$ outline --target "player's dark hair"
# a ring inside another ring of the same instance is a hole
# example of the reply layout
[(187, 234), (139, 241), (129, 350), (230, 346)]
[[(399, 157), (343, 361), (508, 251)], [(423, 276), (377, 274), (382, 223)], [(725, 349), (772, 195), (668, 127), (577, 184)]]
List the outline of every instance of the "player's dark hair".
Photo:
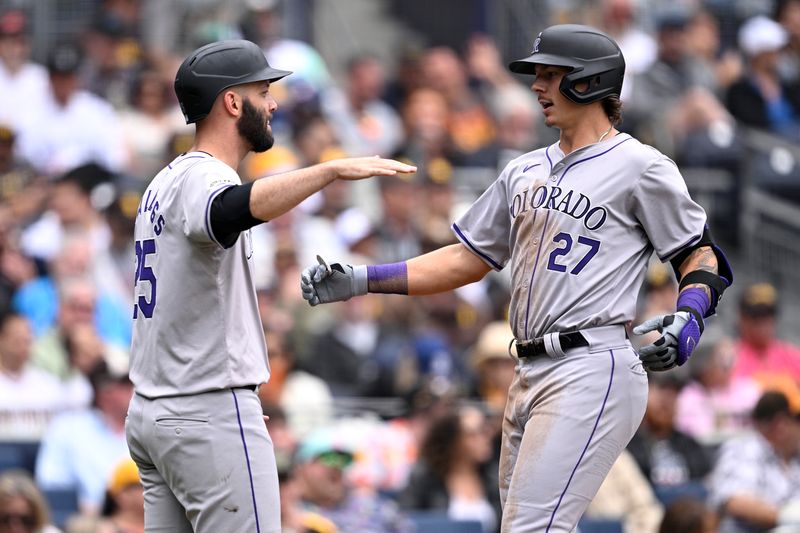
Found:
[(705, 531), (704, 526), (705, 515), (711, 512), (704, 502), (695, 499), (690, 497), (680, 497), (671, 503), (666, 509), (659, 529), (659, 533), (701, 533)]
[(612, 125), (617, 125), (621, 123), (622, 119), (622, 111), (623, 105), (618, 95), (610, 95), (602, 100), (601, 102), (605, 113), (609, 119)]

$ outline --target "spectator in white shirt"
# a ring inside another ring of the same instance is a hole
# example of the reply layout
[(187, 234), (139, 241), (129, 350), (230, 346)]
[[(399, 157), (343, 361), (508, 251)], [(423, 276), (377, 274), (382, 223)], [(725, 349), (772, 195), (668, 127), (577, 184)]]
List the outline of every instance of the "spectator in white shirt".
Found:
[(710, 500), (724, 516), (719, 533), (745, 533), (766, 532), (779, 526), (786, 527), (788, 531), (800, 531), (800, 419), (797, 414), (792, 412), (784, 394), (779, 392), (765, 392), (758, 401), (752, 413), (754, 429), (749, 434), (727, 442), (722, 446), (710, 483)]
[(62, 387), (57, 379), (45, 371), (35, 367), (30, 362), (32, 352), (33, 336), (28, 320), (20, 315), (10, 312), (0, 317), (0, 438), (12, 440), (38, 440), (44, 432), (50, 420), (59, 409)]
[[(49, 89), (47, 72), (44, 67), (30, 61), (29, 23), (25, 13), (17, 8), (0, 12), (0, 94), (4, 95), (0, 103), (0, 123), (5, 124), (15, 131), (19, 130), (31, 108), (40, 107), (45, 100)], [(18, 105), (24, 101), (29, 105)]]
[(22, 156), (41, 172), (50, 175), (56, 175), (85, 163), (96, 162), (113, 171), (121, 171), (127, 163), (121, 130), (117, 114), (109, 103), (81, 88), (78, 73), (81, 63), (81, 56), (78, 48), (69, 45), (54, 48), (48, 61), (48, 68), (50, 75), (50, 92), (44, 103), (39, 106), (25, 108), (31, 113), (20, 133), (20, 151)]

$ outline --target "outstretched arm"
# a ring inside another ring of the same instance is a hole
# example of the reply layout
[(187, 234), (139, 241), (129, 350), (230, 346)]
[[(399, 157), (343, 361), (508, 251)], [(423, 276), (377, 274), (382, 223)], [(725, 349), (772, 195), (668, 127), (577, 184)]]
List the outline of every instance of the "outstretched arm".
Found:
[(366, 294), (367, 292), (418, 295), (432, 294), (447, 291), (480, 280), (490, 271), (490, 267), (461, 244), (453, 244), (400, 263), (367, 266), (363, 265), (352, 266), (335, 263), (329, 266), (319, 257), (320, 264), (307, 267), (301, 274), (301, 290), (305, 299), (312, 305), (346, 300), (354, 296)]

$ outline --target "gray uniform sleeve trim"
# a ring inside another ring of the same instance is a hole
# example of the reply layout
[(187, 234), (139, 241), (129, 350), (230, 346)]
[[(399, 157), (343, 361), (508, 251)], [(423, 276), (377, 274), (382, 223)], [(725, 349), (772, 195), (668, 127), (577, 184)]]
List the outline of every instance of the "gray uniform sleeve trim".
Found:
[(491, 266), (494, 270), (499, 271), (504, 268), (486, 254), (482, 252), (472, 244), (457, 225), (455, 222), (452, 225), (453, 230), (460, 241), (464, 244), (474, 253)]
[(213, 201), (220, 193), (229, 188), (235, 186), (232, 184), (227, 184), (212, 192), (208, 198), (205, 213), (205, 229), (210, 239), (219, 246), (225, 248), (223, 244), (215, 237), (211, 227), (211, 206)]

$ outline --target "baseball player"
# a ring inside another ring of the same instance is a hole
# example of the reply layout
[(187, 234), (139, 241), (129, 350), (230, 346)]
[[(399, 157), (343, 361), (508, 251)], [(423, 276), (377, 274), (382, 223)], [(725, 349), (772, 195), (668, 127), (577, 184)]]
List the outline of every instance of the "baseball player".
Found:
[(128, 445), (141, 473), (145, 502), (145, 528), (147, 532), (280, 532), (278, 482), (272, 444), (263, 420), (256, 388), (270, 378), (266, 347), (254, 290), (250, 228), (284, 213), (335, 179), (352, 180), (414, 171), (415, 167), (377, 157), (339, 160), (243, 184), (235, 170), (249, 151), (264, 152), (274, 143), (269, 121), (278, 106), (270, 93), (270, 85), (291, 73), (271, 68), (259, 47), (246, 40), (216, 42), (195, 50), (179, 67), (174, 87), (187, 123), (197, 123), (192, 150), (177, 157), (155, 176), (143, 195), (135, 223), (136, 269), (130, 375), (135, 387), (126, 425)]
[[(621, 114), (619, 98), (625, 65), (619, 46), (607, 35), (591, 27), (557, 24), (537, 36), (531, 56), (511, 63), (513, 72), (536, 75), (532, 85), (548, 126), (561, 130), (557, 143), (528, 153), (510, 162), (498, 178), (452, 227), (460, 242), (400, 263), (374, 266), (314, 265), (301, 273), (301, 291), (311, 305), (345, 299), (372, 291), (419, 295), (449, 290), (479, 280), (492, 269), (511, 268), (510, 324), (514, 334), (518, 362), (505, 409), (500, 470), (500, 488), (503, 505), (502, 530), (508, 532), (572, 532), (612, 465), (639, 425), (646, 407), (647, 370), (662, 371), (684, 363), (701, 336), (704, 318), (711, 316), (733, 273), (709, 234), (703, 209), (691, 199), (677, 166), (658, 151), (615, 129)], [(626, 336), (626, 326), (634, 317), (638, 293), (653, 250), (662, 261), (671, 261), (681, 284), (675, 313), (652, 318), (634, 330), (638, 334), (658, 330), (660, 337), (637, 354)]]

